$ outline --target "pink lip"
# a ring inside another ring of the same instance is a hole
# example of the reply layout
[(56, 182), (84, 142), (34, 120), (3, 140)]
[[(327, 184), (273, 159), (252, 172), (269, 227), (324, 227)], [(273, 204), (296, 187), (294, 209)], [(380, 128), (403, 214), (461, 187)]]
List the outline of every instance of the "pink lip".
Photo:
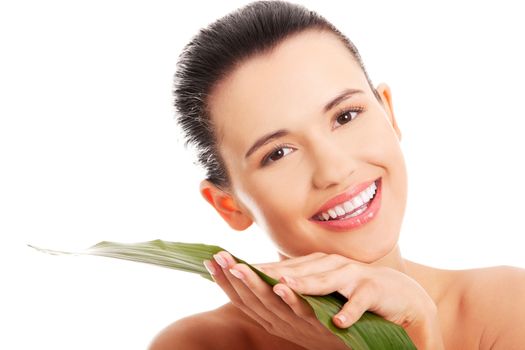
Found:
[[(368, 207), (366, 211), (354, 217), (346, 219), (332, 220), (323, 221), (312, 218), (310, 220), (322, 226), (327, 229), (340, 232), (360, 227), (376, 217), (381, 205), (382, 193), (382, 182), (380, 177), (376, 182), (377, 186), (377, 190), (375, 195)], [(344, 192), (346, 193), (335, 197), (322, 207), (328, 209), (340, 203), (335, 200), (342, 198), (345, 194), (352, 193), (356, 194), (368, 187), (373, 181), (364, 186), (360, 185), (348, 192)], [(358, 188), (357, 192), (354, 191)]]
[(371, 181), (359, 184), (344, 192), (336, 196), (329, 200), (323, 205), (320, 208), (313, 217), (314, 217), (323, 212), (327, 212), (325, 211), (354, 198), (358, 194), (364, 190), (372, 184), (375, 180)]

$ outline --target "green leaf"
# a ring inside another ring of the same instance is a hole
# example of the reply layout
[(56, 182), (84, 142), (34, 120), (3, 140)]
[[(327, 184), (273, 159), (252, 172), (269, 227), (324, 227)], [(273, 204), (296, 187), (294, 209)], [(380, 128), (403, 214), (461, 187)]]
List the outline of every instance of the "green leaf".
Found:
[[(95, 255), (141, 262), (198, 274), (209, 280), (214, 281), (204, 266), (202, 261), (213, 259), (213, 255), (225, 249), (212, 245), (171, 242), (159, 240), (130, 244), (104, 241), (99, 243), (83, 252), (74, 253), (34, 248), (40, 251), (52, 254), (82, 254)], [(417, 349), (414, 345), (403, 328), (371, 312), (365, 312), (359, 320), (347, 329), (340, 329), (333, 324), (332, 318), (341, 308), (348, 299), (338, 293), (333, 293), (325, 296), (312, 296), (299, 294), (312, 308), (320, 322), (343, 341), (347, 346), (355, 350), (379, 349), (383, 350), (398, 349)], [(243, 263), (248, 266), (267, 283), (272, 286), (279, 282), (263, 273), (241, 259), (234, 257), (239, 263)]]

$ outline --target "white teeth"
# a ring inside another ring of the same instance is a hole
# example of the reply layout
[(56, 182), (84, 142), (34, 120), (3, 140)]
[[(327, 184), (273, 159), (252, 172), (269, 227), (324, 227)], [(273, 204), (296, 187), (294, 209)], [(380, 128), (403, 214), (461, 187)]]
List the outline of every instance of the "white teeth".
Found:
[(345, 211), (347, 212), (351, 212), (354, 208), (351, 201), (348, 201), (343, 204), (343, 206)]
[(352, 203), (355, 208), (359, 207), (364, 204), (363, 203), (363, 202), (360, 196), (356, 196), (356, 197), (352, 199)]
[(363, 208), (356, 210), (356, 211), (348, 216), (349, 217), (354, 217), (360, 214), (366, 210), (368, 208)]
[[(342, 217), (347, 214), (366, 203), (370, 202), (371, 198), (376, 194), (377, 187), (374, 181), (372, 184), (352, 199), (336, 206), (318, 215), (318, 220), (329, 220), (330, 218), (334, 219), (338, 217)], [(345, 217), (353, 217), (358, 215), (365, 211), (368, 207), (367, 205), (366, 207), (358, 210), (351, 214)]]

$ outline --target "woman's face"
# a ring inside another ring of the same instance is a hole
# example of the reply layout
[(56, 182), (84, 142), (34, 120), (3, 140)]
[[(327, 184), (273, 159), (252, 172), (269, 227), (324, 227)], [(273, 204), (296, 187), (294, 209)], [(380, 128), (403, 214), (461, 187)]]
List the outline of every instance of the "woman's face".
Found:
[[(377, 86), (383, 105), (374, 96), (362, 71), (342, 42), (334, 34), (318, 31), (305, 31), (286, 40), (269, 53), (248, 59), (217, 85), (210, 97), (210, 112), (218, 134), (219, 148), (230, 176), (232, 197), (243, 213), (266, 230), (282, 255), (294, 257), (319, 251), (344, 255), (363, 262), (373, 262), (383, 257), (396, 247), (406, 203), (406, 169), (399, 143), (400, 133), (393, 115), (388, 87), (384, 84)], [(335, 204), (344, 210), (353, 188), (360, 185), (365, 187), (380, 178), (381, 192), (368, 204), (369, 210), (349, 221), (341, 218), (350, 215), (352, 208), (347, 204), (347, 211), (338, 213)], [(335, 212), (337, 220), (321, 221), (319, 215), (321, 210), (330, 215), (329, 206)], [(330, 106), (325, 107), (344, 92), (351, 90), (361, 91), (344, 95)], [(276, 132), (274, 137), (258, 143), (261, 138)]]

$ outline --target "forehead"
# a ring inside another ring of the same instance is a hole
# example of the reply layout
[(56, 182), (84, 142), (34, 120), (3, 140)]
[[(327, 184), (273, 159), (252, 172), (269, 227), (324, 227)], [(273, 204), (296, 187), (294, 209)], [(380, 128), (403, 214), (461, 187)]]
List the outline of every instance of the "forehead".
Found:
[(355, 88), (369, 91), (367, 80), (348, 48), (332, 33), (317, 31), (306, 31), (286, 39), (267, 54), (256, 56), (245, 61), (217, 85), (209, 99), (210, 112), (216, 128), (221, 149), (225, 149), (229, 152), (245, 152), (256, 139), (262, 135), (283, 128), (292, 129), (308, 116), (319, 115), (325, 103), (345, 89)]

